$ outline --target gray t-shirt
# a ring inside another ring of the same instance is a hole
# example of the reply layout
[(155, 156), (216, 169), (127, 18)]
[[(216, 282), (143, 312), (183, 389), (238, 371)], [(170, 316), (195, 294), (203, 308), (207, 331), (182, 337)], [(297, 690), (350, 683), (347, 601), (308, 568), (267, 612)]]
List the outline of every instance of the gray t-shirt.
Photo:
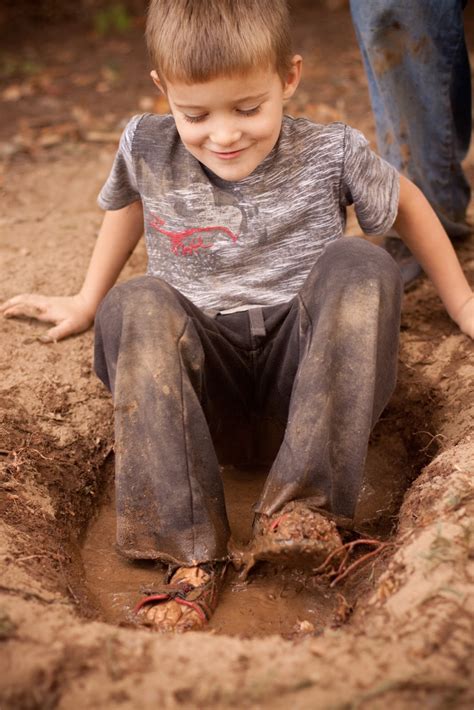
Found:
[(124, 130), (111, 172), (98, 198), (99, 207), (108, 210), (119, 209), (139, 199), (143, 202), (145, 235), (148, 257), (148, 273), (162, 278), (207, 312), (215, 312), (250, 305), (274, 305), (289, 301), (299, 290), (313, 265), (327, 244), (343, 235), (345, 224), (345, 207), (353, 203), (362, 229), (368, 235), (384, 234), (392, 226), (398, 209), (399, 181), (396, 170), (370, 150), (367, 141), (360, 132), (341, 123), (319, 125), (302, 118), (284, 117), (280, 137), (275, 147), (251, 175), (237, 182), (226, 181), (213, 174), (185, 149), (176, 130), (173, 116), (145, 114), (133, 117)]

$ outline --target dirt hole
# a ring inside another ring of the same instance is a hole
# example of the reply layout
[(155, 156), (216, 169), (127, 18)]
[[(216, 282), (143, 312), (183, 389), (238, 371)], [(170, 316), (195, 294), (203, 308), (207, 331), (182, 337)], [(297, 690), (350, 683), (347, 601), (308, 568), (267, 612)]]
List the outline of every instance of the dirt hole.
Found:
[[(232, 568), (228, 573), (218, 608), (208, 628), (215, 633), (252, 638), (275, 634), (288, 638), (304, 633), (321, 633), (325, 627), (339, 626), (347, 620), (358, 602), (373, 590), (376, 579), (388, 563), (387, 549), (376, 563), (367, 565), (344, 583), (331, 588), (329, 579), (300, 570), (282, 569), (269, 564), (260, 564), (251, 574), (246, 582), (242, 582)], [(405, 491), (435, 452), (436, 438), (429, 434), (432, 428), (426, 417), (433, 404), (433, 396), (427, 388), (414, 388), (401, 373), (397, 391), (374, 430), (369, 447), (363, 489), (357, 515), (359, 528), (370, 535), (388, 540), (396, 528), (397, 514)], [(166, 569), (148, 561), (129, 561), (120, 556), (115, 548), (115, 515), (113, 485), (113, 462), (109, 462), (102, 475), (107, 481), (105, 495), (87, 530), (82, 547), (85, 585), (101, 618), (111, 624), (121, 624), (133, 621), (132, 610), (140, 594), (140, 589), (159, 585)], [(244, 470), (230, 466), (221, 466), (233, 539), (238, 543), (246, 543), (251, 536), (252, 508), (263, 485), (267, 471), (262, 469)], [(412, 413), (408, 422), (406, 415), (407, 408)], [(407, 399), (413, 406), (407, 407)]]

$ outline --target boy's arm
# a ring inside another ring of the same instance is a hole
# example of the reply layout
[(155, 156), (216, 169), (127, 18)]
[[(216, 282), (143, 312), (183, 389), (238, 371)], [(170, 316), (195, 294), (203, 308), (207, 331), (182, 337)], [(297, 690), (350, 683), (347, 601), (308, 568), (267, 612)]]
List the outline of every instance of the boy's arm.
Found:
[(12, 298), (0, 305), (0, 312), (6, 317), (25, 316), (56, 324), (41, 339), (45, 342), (56, 341), (68, 336), (88, 329), (92, 324), (99, 304), (105, 295), (114, 284), (129, 257), (143, 233), (143, 216), (142, 203), (137, 201), (119, 210), (106, 212), (81, 290), (76, 295), (67, 297), (52, 297), (35, 294), (23, 294)]
[(433, 283), (450, 316), (459, 326), (463, 332), (474, 338), (474, 295), (467, 281), (452, 245), (439, 220), (421, 191), (409, 179), (400, 176), (400, 195), (398, 213), (394, 227)]

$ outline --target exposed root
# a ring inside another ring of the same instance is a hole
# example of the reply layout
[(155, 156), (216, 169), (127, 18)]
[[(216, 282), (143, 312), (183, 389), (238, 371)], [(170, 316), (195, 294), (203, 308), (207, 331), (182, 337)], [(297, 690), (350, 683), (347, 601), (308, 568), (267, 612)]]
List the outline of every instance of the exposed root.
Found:
[[(312, 570), (314, 574), (319, 574), (324, 573), (333, 578), (329, 587), (333, 587), (348, 576), (352, 572), (368, 560), (376, 556), (383, 550), (391, 547), (395, 547), (396, 543), (390, 542), (386, 542), (370, 538), (360, 539), (346, 543), (331, 552), (326, 558), (321, 565)], [(360, 557), (348, 566), (347, 565), (350, 556), (354, 549), (357, 545), (373, 545), (377, 548), (369, 552)], [(341, 553), (345, 553), (337, 568), (331, 567), (331, 564)]]

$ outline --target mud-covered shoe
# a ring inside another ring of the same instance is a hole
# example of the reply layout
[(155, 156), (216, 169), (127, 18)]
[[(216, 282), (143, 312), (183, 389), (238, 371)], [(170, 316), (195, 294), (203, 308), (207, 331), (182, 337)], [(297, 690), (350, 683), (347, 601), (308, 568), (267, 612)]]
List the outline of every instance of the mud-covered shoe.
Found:
[(342, 546), (342, 541), (335, 523), (319, 512), (311, 509), (304, 501), (291, 501), (279, 512), (270, 516), (259, 515), (255, 521), (253, 537), (248, 546), (240, 550), (234, 549), (232, 553), (234, 565), (241, 570), (241, 577), (245, 578), (254, 565), (259, 561), (266, 561), (292, 567), (316, 568), (332, 553)]
[(227, 563), (217, 562), (190, 567), (179, 567), (168, 574), (163, 585), (154, 589), (143, 589), (144, 596), (134, 608), (134, 613), (140, 623), (157, 632), (182, 632), (201, 629), (207, 624), (217, 605), (218, 597), (224, 579)]

